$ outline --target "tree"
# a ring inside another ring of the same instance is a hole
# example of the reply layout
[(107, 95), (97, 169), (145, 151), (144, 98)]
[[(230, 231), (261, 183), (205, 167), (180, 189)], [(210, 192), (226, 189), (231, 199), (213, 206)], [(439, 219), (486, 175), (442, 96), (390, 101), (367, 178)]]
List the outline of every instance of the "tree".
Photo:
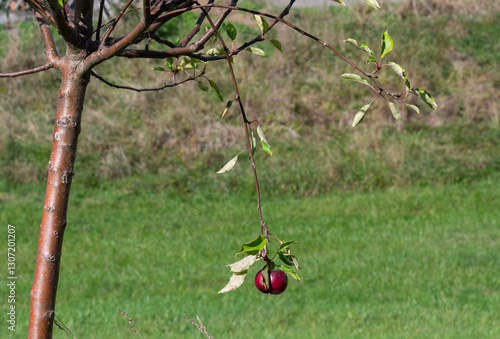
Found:
[[(35, 14), (46, 49), (46, 63), (36, 68), (10, 73), (1, 73), (0, 77), (17, 77), (53, 69), (58, 70), (62, 76), (58, 96), (58, 106), (54, 125), (52, 150), (48, 166), (48, 177), (39, 238), (35, 271), (31, 295), (29, 338), (48, 338), (52, 337), (57, 288), (64, 232), (67, 225), (66, 217), (82, 115), (87, 87), (92, 77), (114, 87), (139, 91), (157, 90), (180, 85), (189, 81), (197, 81), (201, 90), (206, 91), (212, 89), (220, 100), (225, 101), (216, 83), (205, 75), (207, 63), (221, 60), (226, 62), (235, 93), (234, 99), (228, 101), (223, 112), (223, 118), (234, 102), (238, 106), (245, 130), (246, 147), (226, 164), (218, 173), (224, 173), (234, 167), (240, 154), (246, 151), (251, 161), (255, 182), (261, 234), (253, 241), (243, 244), (238, 254), (248, 254), (245, 258), (230, 266), (233, 275), (229, 283), (221, 292), (233, 290), (243, 283), (249, 267), (260, 259), (265, 261), (265, 272), (270, 272), (277, 267), (294, 277), (300, 279), (295, 269), (299, 268), (297, 259), (289, 250), (295, 241), (283, 241), (271, 233), (263, 219), (256, 165), (253, 157), (256, 147), (255, 131), (261, 142), (263, 150), (272, 155), (272, 149), (258, 121), (249, 119), (245, 111), (232, 63), (240, 52), (249, 51), (257, 55), (265, 53), (254, 45), (267, 39), (266, 35), (278, 22), (323, 45), (345, 61), (362, 75), (347, 73), (341, 77), (366, 85), (375, 92), (375, 98), (355, 115), (353, 126), (361, 123), (370, 105), (378, 98), (385, 100), (396, 119), (401, 119), (395, 103), (407, 105), (418, 111), (418, 107), (406, 104), (407, 95), (413, 94), (419, 97), (432, 108), (436, 108), (436, 103), (428, 92), (411, 86), (403, 67), (393, 62), (382, 64), (382, 58), (393, 49), (393, 40), (387, 31), (382, 34), (380, 54), (376, 54), (366, 43), (359, 43), (353, 39), (345, 40), (367, 54), (369, 63), (375, 66), (374, 70), (366, 71), (346, 58), (326, 42), (297, 27), (285, 20), (295, 1), (291, 0), (279, 15), (237, 7), (238, 0), (231, 0), (229, 4), (220, 4), (214, 0), (201, 4), (194, 0), (125, 0), (117, 16), (108, 22), (103, 22), (106, 0), (99, 0), (95, 9), (93, 1), (76, 0), (69, 2), (62, 0), (26, 0)], [(158, 59), (166, 59), (166, 68), (158, 67), (158, 71), (170, 72), (173, 79), (172, 83), (150, 88), (134, 88), (113, 84), (93, 70), (99, 64), (109, 61), (115, 57)], [(244, 42), (238, 47), (229, 48), (226, 39), (235, 40), (237, 32), (234, 26), (228, 22), (229, 15), (235, 11), (245, 12), (254, 16), (261, 32), (254, 38)], [(163, 38), (159, 32), (162, 27), (191, 11), (200, 12), (197, 21), (180, 42), (173, 42)], [(405, 91), (392, 92), (384, 88), (377, 79), (377, 72), (388, 66), (404, 81)], [(124, 35), (113, 36), (117, 27), (132, 22), (123, 18), (140, 13), (138, 21), (130, 27), (123, 27)], [(64, 42), (65, 54), (60, 54), (55, 44), (51, 27), (55, 28)], [(276, 244), (276, 254), (271, 257), (267, 244)], [(363, 0), (374, 8), (379, 8), (377, 0)], [(277, 40), (269, 40), (280, 52), (282, 44)], [(269, 283), (263, 274), (264, 291), (269, 290)], [(273, 262), (276, 256), (284, 263), (278, 266)], [(154, 49), (151, 42), (163, 47)], [(342, 5), (343, 0), (334, 0)], [(204, 24), (207, 31), (201, 30)]]

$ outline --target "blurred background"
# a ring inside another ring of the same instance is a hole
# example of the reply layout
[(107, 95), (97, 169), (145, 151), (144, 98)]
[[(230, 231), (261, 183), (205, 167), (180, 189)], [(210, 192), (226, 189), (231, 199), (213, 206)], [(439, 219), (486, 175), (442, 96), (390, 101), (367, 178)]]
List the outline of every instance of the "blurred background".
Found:
[[(282, 54), (268, 42), (259, 43), (267, 58), (244, 52), (235, 58), (235, 71), (249, 119), (258, 119), (274, 151), (273, 158), (259, 150), (256, 155), (265, 219), (273, 232), (283, 239), (300, 241), (296, 249), (302, 268), (303, 285), (293, 281), (283, 296), (262, 296), (253, 286), (253, 278), (237, 291), (217, 296), (231, 274), (227, 268), (241, 244), (255, 238), (260, 231), (250, 164), (243, 155), (235, 169), (223, 175), (214, 174), (246, 145), (241, 119), (236, 106), (221, 120), (225, 104), (193, 83), (151, 94), (113, 89), (93, 78), (88, 88), (69, 209), (57, 313), (77, 338), (134, 337), (118, 307), (128, 312), (145, 338), (202, 337), (183, 315), (199, 316), (215, 338), (268, 338), (285, 335), (291, 338), (496, 338), (500, 336), (499, 208), (500, 204), (500, 95), (500, 1), (433, 0), (380, 1), (381, 11), (351, 0), (345, 8), (331, 1), (299, 1), (286, 20), (335, 46), (354, 63), (365, 66), (365, 56), (342, 41), (348, 38), (364, 41), (378, 52), (381, 34), (388, 29), (396, 46), (384, 59), (402, 64), (412, 85), (431, 91), (439, 106), (434, 112), (413, 97), (410, 102), (419, 106), (422, 114), (400, 107), (403, 121), (395, 121), (382, 99), (373, 104), (362, 124), (352, 129), (354, 114), (374, 97), (369, 89), (339, 77), (353, 69), (322, 46), (279, 24), (269, 35), (283, 45)], [(17, 226), (19, 333), (26, 333), (31, 285), (59, 85), (59, 73), (52, 71), (0, 81), (0, 216), (3, 223)], [(9, 72), (44, 65), (44, 48), (34, 20), (5, 21), (0, 28), (0, 72)], [(152, 70), (157, 66), (166, 67), (166, 60), (115, 59), (98, 67), (97, 72), (116, 84), (152, 87), (171, 82), (170, 74)], [(207, 75), (220, 86), (226, 101), (235, 97), (225, 62), (208, 64)], [(237, 27), (239, 43), (260, 33), (252, 15), (235, 12), (228, 20)], [(185, 34), (198, 15), (189, 12), (160, 32), (173, 41)], [(240, 1), (240, 6), (280, 14), (280, 1)], [(391, 89), (405, 89), (390, 70), (380, 76)], [(56, 339), (66, 335), (56, 331)]]

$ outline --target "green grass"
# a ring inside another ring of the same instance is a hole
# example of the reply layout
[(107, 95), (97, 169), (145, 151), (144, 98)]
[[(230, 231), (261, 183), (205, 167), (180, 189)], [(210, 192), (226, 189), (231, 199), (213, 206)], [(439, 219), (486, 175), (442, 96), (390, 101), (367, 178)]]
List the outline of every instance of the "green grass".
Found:
[[(127, 321), (115, 308), (119, 307), (128, 312), (145, 338), (196, 338), (201, 336), (184, 317), (185, 313), (192, 317), (199, 315), (214, 338), (498, 338), (500, 334), (500, 253), (498, 249), (500, 237), (500, 178), (494, 176), (487, 180), (433, 187), (413, 187), (367, 192), (336, 192), (309, 198), (280, 196), (264, 199), (264, 217), (273, 232), (283, 238), (300, 240), (295, 249), (302, 265), (303, 285), (292, 280), (286, 293), (280, 296), (269, 296), (258, 293), (251, 280), (236, 291), (223, 295), (216, 294), (229, 279), (229, 270), (224, 266), (236, 260), (233, 256), (241, 243), (253, 239), (260, 230), (254, 199), (250, 194), (215, 195), (208, 193), (180, 195), (131, 188), (116, 182), (103, 189), (87, 189), (75, 182), (69, 211), (56, 313), (78, 338), (134, 338)], [(2, 189), (0, 220), (17, 226), (17, 283), (18, 337), (24, 336), (27, 329), (29, 298), (44, 188), (30, 185), (9, 193)], [(5, 325), (0, 329), (1, 337), (10, 337)], [(66, 338), (65, 334), (56, 329), (54, 338)]]

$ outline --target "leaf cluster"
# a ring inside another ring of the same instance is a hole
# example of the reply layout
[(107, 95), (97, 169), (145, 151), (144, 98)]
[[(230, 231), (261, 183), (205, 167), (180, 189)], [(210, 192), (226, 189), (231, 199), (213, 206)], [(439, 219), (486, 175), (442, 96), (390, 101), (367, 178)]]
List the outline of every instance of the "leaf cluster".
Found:
[[(353, 45), (363, 52), (368, 56), (367, 64), (374, 64), (376, 69), (372, 72), (363, 74), (369, 79), (366, 79), (357, 74), (348, 73), (342, 74), (342, 78), (366, 85), (372, 89), (377, 95), (369, 103), (363, 106), (356, 114), (352, 123), (352, 127), (355, 127), (362, 122), (369, 108), (374, 101), (380, 97), (385, 100), (392, 114), (397, 121), (403, 119), (395, 103), (407, 106), (420, 113), (420, 109), (417, 106), (409, 104), (406, 101), (409, 94), (415, 95), (432, 109), (437, 109), (437, 104), (435, 100), (428, 91), (418, 88), (412, 88), (404, 68), (400, 65), (391, 61), (386, 64), (382, 64), (382, 59), (394, 49), (394, 42), (387, 30), (381, 35), (380, 54), (377, 56), (370, 46), (364, 42), (360, 43), (356, 40), (351, 38), (344, 40), (344, 42)], [(405, 91), (394, 93), (383, 88), (381, 84), (377, 81), (377, 73), (382, 69), (387, 66), (404, 81)]]
[[(257, 238), (247, 243), (242, 244), (240, 250), (234, 255), (247, 254), (244, 258), (234, 263), (227, 266), (233, 274), (225, 287), (218, 292), (223, 293), (235, 290), (243, 284), (250, 268), (257, 262), (264, 259), (266, 262), (265, 269), (280, 269), (301, 283), (302, 281), (297, 271), (300, 267), (297, 257), (295, 255), (291, 254), (290, 247), (298, 242), (294, 240), (288, 241), (282, 241), (278, 239), (280, 243), (273, 258), (273, 259), (269, 259), (267, 251), (268, 239), (263, 235), (259, 235)], [(276, 256), (280, 259), (281, 263), (280, 265), (275, 264), (273, 261)]]

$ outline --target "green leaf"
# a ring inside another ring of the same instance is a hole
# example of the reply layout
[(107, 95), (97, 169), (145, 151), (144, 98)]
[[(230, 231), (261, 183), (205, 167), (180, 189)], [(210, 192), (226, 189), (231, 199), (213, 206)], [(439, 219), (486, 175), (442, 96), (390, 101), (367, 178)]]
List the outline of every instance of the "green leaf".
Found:
[(226, 165), (217, 172), (217, 174), (221, 174), (226, 172), (230, 170), (235, 166), (237, 162), (238, 156), (236, 156), (230, 160)]
[(230, 268), (231, 272), (238, 273), (245, 273), (257, 260), (257, 256), (255, 255), (250, 255), (234, 263), (226, 266)]
[(275, 48), (279, 50), (280, 52), (284, 51), (282, 49), (282, 45), (279, 40), (273, 39), (268, 40), (273, 44)]
[(256, 139), (254, 135), (253, 131), (251, 131), (251, 139), (250, 137), (251, 150), (252, 154), (254, 154), (256, 149)]
[(363, 50), (366, 53), (371, 56), (375, 55), (374, 54), (372, 50), (369, 46), (368, 44), (363, 42), (360, 46), (359, 48)]
[(380, 6), (376, 0), (362, 0), (366, 3), (372, 7), (379, 10)]
[(297, 280), (297, 281), (302, 282), (300, 276), (295, 272), (291, 266), (283, 265), (277, 265), (278, 268), (282, 270), (287, 274), (291, 276)]
[(151, 69), (157, 71), (166, 71), (165, 68), (164, 68), (160, 66), (154, 66), (156, 67), (152, 67)]
[(355, 127), (361, 123), (365, 116), (367, 111), (370, 106), (369, 104), (364, 106), (357, 112), (357, 113), (354, 118), (352, 125), (352, 127)]
[(206, 51), (206, 53), (208, 56), (212, 56), (221, 55), (225, 54), (224, 48), (221, 46), (216, 46)]
[(278, 256), (281, 261), (286, 265), (291, 267), (292, 266), (296, 266), (294, 267), (298, 270), (301, 269), (300, 264), (299, 266), (298, 258), (294, 255), (285, 254), (281, 252), (278, 252)]
[(242, 244), (240, 251), (239, 251), (234, 255), (236, 256), (243, 253), (247, 253), (251, 255), (255, 255), (261, 250), (263, 250), (267, 242), (267, 240), (264, 235), (259, 235), (257, 238), (248, 243)]
[(381, 58), (382, 58), (388, 53), (393, 50), (394, 45), (392, 37), (389, 34), (387, 30), (383, 33), (381, 40)]
[(415, 111), (418, 113), (416, 114), (420, 114), (420, 110), (417, 106), (408, 104), (405, 105), (411, 108)]
[(185, 56), (181, 59), (180, 66), (185, 69), (191, 69), (198, 68), (198, 63), (197, 63), (199, 60), (195, 58)]
[(290, 256), (283, 254), (285, 253), (279, 252), (278, 251), (278, 256), (280, 260), (284, 263), (289, 266), (293, 266), (294, 265), (293, 261), (288, 257)]
[(64, 7), (64, 3), (63, 0), (58, 0), (58, 2), (62, 9)]
[(221, 294), (219, 293), (225, 293), (236, 289), (240, 287), (244, 282), (247, 275), (247, 274), (246, 270), (244, 273), (236, 273), (232, 275), (227, 285), (217, 293)]
[(215, 93), (217, 97), (220, 101), (224, 101), (223, 95), (218, 86), (214, 81), (210, 80), (209, 81), (210, 85), (213, 90)]
[(263, 33), (267, 32), (268, 28), (269, 30), (269, 25), (266, 20), (262, 17), (257, 15), (254, 15), (254, 17), (260, 29)]
[(411, 91), (411, 85), (409, 79), (406, 78), (405, 81), (406, 90), (409, 91)]
[(167, 63), (167, 67), (171, 69), (172, 70), (174, 70), (174, 64), (173, 66), (174, 60), (174, 58), (172, 57), (167, 57), (166, 59)]
[(437, 109), (438, 106), (436, 102), (432, 96), (428, 91), (419, 88), (415, 88), (411, 90), (413, 91), (412, 92), (423, 101), (432, 109)]
[(262, 129), (259, 124), (259, 126), (257, 128), (257, 132), (259, 137), (261, 141), (262, 146), (264, 150), (265, 151), (272, 156), (273, 155), (273, 151), (266, 138)]
[(264, 57), (266, 57), (266, 56), (265, 52), (261, 49), (256, 47), (249, 47), (245, 49), (248, 51), (249, 51), (254, 54)]
[(342, 78), (350, 80), (367, 85), (369, 85), (368, 81), (364, 79), (360, 76), (356, 74), (349, 73), (345, 73), (341, 75)]
[(224, 27), (226, 32), (230, 39), (234, 41), (236, 39), (237, 33), (236, 27), (233, 24), (229, 23), (228, 24), (224, 24)]
[(196, 69), (198, 68), (198, 64), (196, 63), (188, 62), (190, 63), (185, 63), (185, 65), (183, 65), (183, 68), (186, 69)]
[(359, 46), (357, 41), (355, 39), (349, 38), (345, 40), (342, 42), (352, 44), (357, 47), (360, 48), (360, 46)]
[(369, 61), (368, 59), (367, 63), (374, 61), (375, 62), (374, 54), (372, 49), (370, 48), (368, 44), (363, 42), (364, 43), (359, 44), (356, 39), (349, 38), (343, 41), (343, 42), (354, 45), (369, 55)]
[(210, 89), (201, 81), (199, 81), (198, 83), (198, 87), (203, 91), (206, 92)]
[(402, 118), (396, 106), (393, 102), (389, 102), (388, 104), (394, 117), (398, 120), (402, 120)]
[(399, 64), (392, 62), (390, 62), (388, 63), (392, 70), (401, 77), (406, 80), (406, 78), (405, 69), (401, 66)]
[(289, 247), (294, 244), (298, 242), (294, 240), (290, 240), (292, 241), (287, 241), (281, 244), (278, 250), (278, 252), (281, 252)]
[(368, 56), (370, 57), (366, 60), (367, 65), (368, 64), (372, 63), (370, 62), (376, 63), (376, 59), (372, 56)]

